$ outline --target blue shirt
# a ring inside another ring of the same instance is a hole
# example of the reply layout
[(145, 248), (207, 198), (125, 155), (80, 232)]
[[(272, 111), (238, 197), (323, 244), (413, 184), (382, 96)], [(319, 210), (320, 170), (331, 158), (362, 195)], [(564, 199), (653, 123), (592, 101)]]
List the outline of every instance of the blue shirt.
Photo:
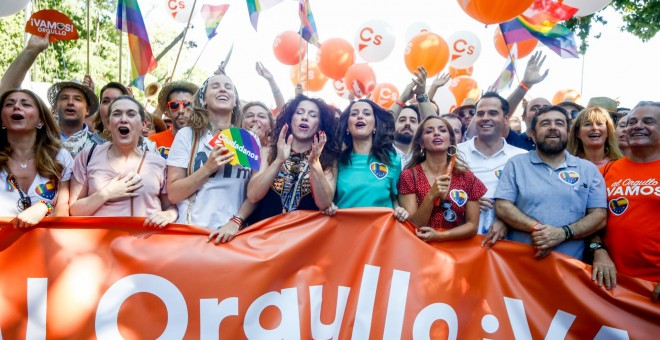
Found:
[[(525, 154), (517, 155), (510, 159), (503, 170), (495, 195), (495, 199), (503, 199), (513, 202), (520, 211), (543, 224), (549, 225), (560, 228), (564, 225), (575, 223), (586, 215), (588, 208), (606, 208), (607, 204), (604, 180), (597, 167), (590, 162), (571, 155), (565, 150), (565, 162), (554, 169), (544, 162), (535, 150)], [(581, 260), (584, 249), (584, 241), (580, 239), (562, 242), (553, 249)], [(531, 234), (522, 231), (510, 230), (510, 239), (532, 245)]]

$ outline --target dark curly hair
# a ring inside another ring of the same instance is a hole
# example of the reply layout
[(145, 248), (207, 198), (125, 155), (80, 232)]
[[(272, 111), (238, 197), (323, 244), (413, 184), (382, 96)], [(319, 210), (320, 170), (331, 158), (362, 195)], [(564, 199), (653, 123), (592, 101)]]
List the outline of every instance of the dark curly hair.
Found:
[(351, 109), (354, 104), (358, 102), (364, 102), (370, 105), (373, 111), (375, 119), (375, 133), (373, 136), (370, 156), (379, 162), (387, 164), (388, 166), (392, 165), (392, 155), (396, 152), (393, 145), (394, 126), (395, 126), (393, 115), (391, 112), (384, 109), (371, 100), (365, 99), (361, 99), (351, 103), (343, 112), (339, 120), (339, 127), (337, 135), (341, 137), (343, 147), (339, 159), (340, 163), (345, 165), (350, 163), (350, 157), (353, 150), (353, 141), (352, 137), (348, 132), (348, 121)]
[[(281, 131), (285, 124), (291, 125), (292, 118), (296, 111), (299, 105), (303, 101), (308, 101), (312, 102), (318, 106), (320, 119), (319, 126), (319, 131), (324, 131), (326, 135), (327, 140), (320, 157), (321, 164), (324, 169), (334, 165), (336, 159), (339, 154), (338, 143), (336, 135), (336, 128), (337, 124), (334, 116), (334, 112), (332, 108), (320, 98), (310, 98), (304, 95), (299, 95), (286, 103), (277, 117), (275, 127), (272, 133), (273, 141), (269, 147), (271, 150), (269, 158), (269, 163), (273, 162), (277, 155), (277, 139)], [(286, 138), (291, 134), (291, 130), (288, 130)]]

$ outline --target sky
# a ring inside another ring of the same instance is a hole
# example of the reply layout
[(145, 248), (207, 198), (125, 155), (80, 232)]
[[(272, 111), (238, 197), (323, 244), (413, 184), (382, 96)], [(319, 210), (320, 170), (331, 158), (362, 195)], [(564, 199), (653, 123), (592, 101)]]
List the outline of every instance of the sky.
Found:
[[(492, 84), (506, 64), (506, 60), (495, 51), (493, 36), (497, 25), (484, 25), (465, 14), (456, 0), (310, 0), (321, 43), (327, 39), (337, 37), (345, 39), (352, 44), (357, 30), (364, 22), (375, 19), (386, 22), (392, 28), (396, 38), (394, 49), (385, 60), (368, 64), (374, 69), (378, 82), (393, 83), (400, 91), (410, 82), (411, 76), (404, 63), (404, 51), (406, 44), (406, 32), (413, 24), (424, 23), (446, 40), (453, 32), (468, 31), (478, 36), (481, 43), (481, 53), (474, 66), (473, 77), (483, 90)], [(582, 94), (581, 104), (585, 105), (590, 97), (605, 96), (619, 100), (622, 107), (631, 107), (641, 100), (660, 100), (657, 82), (660, 77), (660, 35), (645, 43), (631, 34), (619, 31), (622, 24), (619, 14), (609, 7), (601, 12), (608, 25), (593, 25), (587, 54), (579, 59), (562, 59), (545, 47), (536, 47), (548, 56), (543, 67), (550, 70), (547, 78), (528, 92), (528, 98), (542, 96), (551, 99), (559, 89), (574, 89)], [(218, 29), (218, 35), (209, 42), (196, 67), (211, 75), (233, 44), (234, 50), (226, 72), (234, 81), (242, 100), (260, 100), (274, 107), (274, 101), (267, 83), (255, 72), (255, 63), (260, 60), (273, 74), (286, 98), (293, 96), (294, 88), (289, 76), (292, 66), (282, 64), (274, 57), (272, 45), (276, 36), (286, 30), (298, 31), (300, 24), (297, 1), (287, 0), (263, 12), (259, 19), (258, 32), (251, 27), (245, 0), (198, 0), (196, 13), (204, 3), (216, 4), (229, 3), (230, 7)], [(139, 0), (148, 30), (164, 24), (178, 30), (185, 26), (173, 20), (167, 8), (168, 0)], [(175, 79), (182, 77), (184, 71), (197, 59), (206, 41), (203, 21), (197, 13), (191, 19), (196, 28), (189, 33), (198, 43), (199, 48), (184, 50)], [(329, 80), (323, 90), (308, 95), (320, 97), (343, 108), (348, 102), (337, 95)], [(308, 60), (316, 61), (317, 48), (309, 44)], [(519, 60), (517, 64), (521, 80), (528, 57)], [(192, 5), (193, 0), (177, 0)], [(598, 40), (592, 36), (598, 33), (602, 34)], [(356, 62), (364, 62), (360, 57), (356, 55)], [(158, 65), (169, 68), (173, 65)]]

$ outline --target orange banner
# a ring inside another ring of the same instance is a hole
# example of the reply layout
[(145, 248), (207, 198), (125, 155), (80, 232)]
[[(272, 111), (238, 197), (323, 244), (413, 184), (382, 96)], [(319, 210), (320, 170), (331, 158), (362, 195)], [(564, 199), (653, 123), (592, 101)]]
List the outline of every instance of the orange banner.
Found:
[(481, 238), (428, 245), (412, 234), (413, 225), (397, 223), (389, 209), (347, 209), (330, 218), (315, 212), (292, 212), (266, 221), (240, 233), (231, 243), (217, 246), (206, 242), (207, 230), (177, 225), (162, 230), (144, 229), (139, 218), (48, 218), (32, 231), (17, 231), (7, 224), (9, 219), (0, 220), (0, 339), (182, 339), (309, 339), (313, 338), (368, 339), (437, 339), (541, 339), (651, 339), (660, 334), (660, 304), (649, 301), (654, 283), (619, 275), (617, 288), (609, 291), (593, 283), (588, 265), (556, 253), (541, 261), (534, 260), (534, 248), (511, 242), (500, 242), (491, 251), (480, 247)]

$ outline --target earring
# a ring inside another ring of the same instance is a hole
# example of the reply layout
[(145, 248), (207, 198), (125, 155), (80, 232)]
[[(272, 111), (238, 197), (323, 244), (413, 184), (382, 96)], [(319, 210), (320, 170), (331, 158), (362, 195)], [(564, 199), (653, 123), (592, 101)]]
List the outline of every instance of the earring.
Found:
[(41, 123), (37, 124), (36, 127), (37, 129), (41, 129), (43, 126), (43, 124)]
[(346, 135), (350, 135), (349, 131), (347, 129), (346, 134)]
[(372, 132), (373, 136), (374, 135), (376, 134), (376, 130), (374, 129)]
[[(454, 156), (457, 152), (457, 147), (454, 145), (450, 145), (450, 147), (449, 147), (447, 152), (449, 156)], [(453, 151), (450, 151), (451, 150)]]
[(7, 128), (6, 126), (2, 125), (2, 127), (1, 127), (3, 130)]
[(423, 157), (425, 154), (425, 149), (424, 148), (420, 148), (420, 152)]

